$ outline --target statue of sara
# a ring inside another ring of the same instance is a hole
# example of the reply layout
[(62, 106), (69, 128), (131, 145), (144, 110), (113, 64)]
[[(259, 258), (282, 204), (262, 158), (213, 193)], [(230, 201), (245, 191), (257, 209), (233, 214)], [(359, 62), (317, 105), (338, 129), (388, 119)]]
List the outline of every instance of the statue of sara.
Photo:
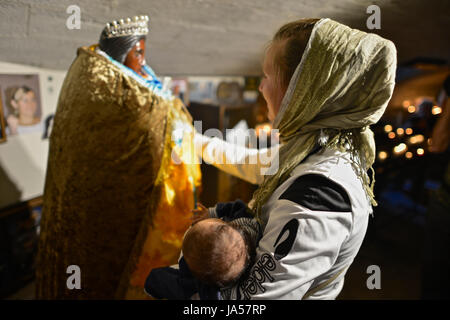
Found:
[[(79, 48), (61, 89), (51, 137), (44, 195), (44, 204), (36, 271), (36, 299), (137, 299), (149, 297), (143, 291), (145, 279), (152, 268), (176, 263), (180, 252), (182, 237), (190, 224), (196, 196), (201, 186), (201, 175), (198, 161), (194, 160), (192, 119), (182, 102), (165, 89), (153, 71), (145, 62), (145, 42), (148, 31), (148, 17), (142, 16), (107, 24), (102, 32), (98, 45)], [(79, 281), (68, 266), (79, 266)]]

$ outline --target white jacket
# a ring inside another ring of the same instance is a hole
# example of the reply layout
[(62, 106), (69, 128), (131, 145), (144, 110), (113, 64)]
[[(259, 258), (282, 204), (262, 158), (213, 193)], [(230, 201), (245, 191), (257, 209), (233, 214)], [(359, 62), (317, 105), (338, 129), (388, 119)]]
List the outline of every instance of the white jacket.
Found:
[[(222, 291), (222, 298), (227, 299), (301, 299), (308, 291), (332, 279), (332, 281), (309, 296), (308, 299), (335, 299), (342, 289), (346, 272), (358, 252), (364, 238), (372, 208), (360, 181), (352, 167), (348, 154), (336, 150), (326, 149), (310, 156), (294, 169), (290, 178), (277, 188), (262, 210), (263, 220), (267, 221), (257, 251), (256, 261), (247, 278), (234, 287)], [(237, 169), (230, 169), (233, 164), (228, 164), (225, 171), (255, 181), (260, 181), (257, 165), (240, 164)], [(231, 147), (224, 142), (217, 141), (218, 148), (213, 151), (217, 155), (224, 151), (223, 146), (230, 153)], [(244, 157), (259, 151), (247, 149)], [(208, 148), (214, 149), (210, 141), (205, 140)], [(224, 167), (220, 164), (215, 164), (219, 169)]]

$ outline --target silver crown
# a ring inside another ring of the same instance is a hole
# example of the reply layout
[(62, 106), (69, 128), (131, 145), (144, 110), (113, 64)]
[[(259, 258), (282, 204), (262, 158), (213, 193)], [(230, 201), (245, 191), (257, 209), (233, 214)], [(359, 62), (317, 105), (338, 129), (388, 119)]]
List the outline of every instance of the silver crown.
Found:
[(134, 16), (133, 19), (129, 18), (123, 19), (118, 20), (120, 21), (115, 21), (106, 24), (106, 34), (107, 38), (112, 38), (125, 36), (140, 35), (147, 35), (149, 30), (148, 25), (149, 17), (145, 15), (146, 16)]

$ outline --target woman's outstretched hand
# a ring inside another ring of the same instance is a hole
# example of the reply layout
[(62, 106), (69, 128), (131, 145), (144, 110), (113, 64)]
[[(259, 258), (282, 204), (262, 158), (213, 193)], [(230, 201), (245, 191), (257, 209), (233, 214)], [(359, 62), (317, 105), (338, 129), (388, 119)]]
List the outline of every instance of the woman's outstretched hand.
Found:
[(197, 209), (193, 209), (192, 211), (193, 213), (192, 220), (192, 224), (194, 224), (199, 221), (205, 219), (209, 217), (209, 211), (204, 205), (199, 202), (197, 204)]

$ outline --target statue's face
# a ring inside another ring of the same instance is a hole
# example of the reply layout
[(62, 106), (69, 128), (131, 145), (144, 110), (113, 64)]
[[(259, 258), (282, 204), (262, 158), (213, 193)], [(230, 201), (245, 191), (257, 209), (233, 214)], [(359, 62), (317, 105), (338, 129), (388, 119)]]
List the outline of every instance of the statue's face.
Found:
[(126, 66), (130, 68), (142, 76), (146, 76), (142, 68), (145, 64), (145, 39), (141, 39), (130, 51), (126, 57), (124, 64)]

